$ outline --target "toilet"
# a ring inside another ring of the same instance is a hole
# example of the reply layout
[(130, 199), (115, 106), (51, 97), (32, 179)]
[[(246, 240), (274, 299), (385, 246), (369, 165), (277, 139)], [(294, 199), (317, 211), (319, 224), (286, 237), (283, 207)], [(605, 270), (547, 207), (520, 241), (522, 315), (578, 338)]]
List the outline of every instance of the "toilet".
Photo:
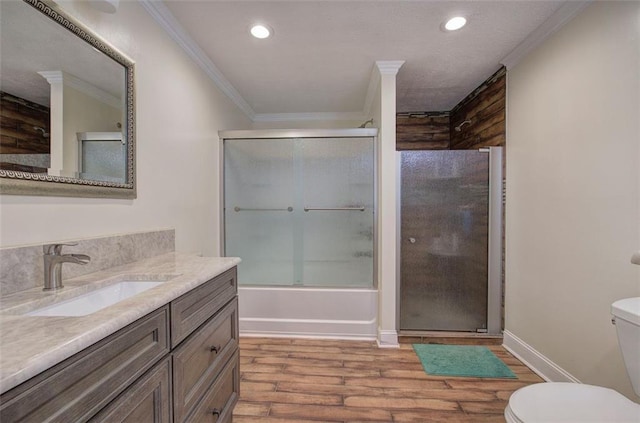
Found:
[[(613, 423), (640, 423), (640, 405), (611, 389), (595, 386), (576, 383), (551, 382), (531, 385), (520, 389), (512, 394), (504, 413), (507, 423), (556, 423), (566, 422), (581, 423), (586, 422)], [(640, 297), (620, 300), (613, 303), (611, 309), (617, 331), (619, 343), (627, 370), (636, 394), (640, 396)]]

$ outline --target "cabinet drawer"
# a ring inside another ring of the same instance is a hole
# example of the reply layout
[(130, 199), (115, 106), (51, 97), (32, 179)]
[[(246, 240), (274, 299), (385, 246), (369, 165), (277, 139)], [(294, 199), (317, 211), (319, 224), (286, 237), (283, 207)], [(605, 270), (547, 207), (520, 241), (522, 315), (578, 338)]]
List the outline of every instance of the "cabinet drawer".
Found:
[(166, 357), (146, 374), (139, 379), (132, 387), (128, 389), (91, 420), (92, 423), (105, 422), (140, 423), (171, 423), (172, 419), (171, 394), (171, 362), (170, 357)]
[(111, 401), (159, 360), (163, 356), (169, 352), (168, 319), (168, 306), (157, 310), (8, 392), (0, 397), (0, 421), (7, 422), (23, 421), (32, 422), (85, 422)]
[(232, 421), (232, 417), (233, 409), (238, 400), (239, 392), (239, 381), (240, 377), (239, 368), (239, 354), (237, 350), (222, 370), (220, 374), (207, 394), (197, 406), (193, 413), (188, 417), (187, 422), (202, 422), (225, 423)]
[(192, 332), (208, 319), (237, 294), (237, 276), (235, 267), (207, 282), (171, 302), (171, 345), (173, 349)]
[(188, 338), (173, 354), (173, 367), (175, 422), (182, 422), (210, 387), (223, 366), (238, 349), (238, 302), (236, 297), (230, 302), (218, 313)]

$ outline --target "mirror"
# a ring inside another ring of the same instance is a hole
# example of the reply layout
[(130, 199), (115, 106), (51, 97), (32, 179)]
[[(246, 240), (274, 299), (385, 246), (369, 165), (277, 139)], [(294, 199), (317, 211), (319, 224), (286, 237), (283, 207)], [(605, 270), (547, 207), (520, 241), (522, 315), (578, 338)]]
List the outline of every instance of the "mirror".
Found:
[(0, 194), (95, 197), (114, 198), (135, 198), (134, 63), (48, 0), (0, 0), (0, 118), (2, 122), (0, 133)]

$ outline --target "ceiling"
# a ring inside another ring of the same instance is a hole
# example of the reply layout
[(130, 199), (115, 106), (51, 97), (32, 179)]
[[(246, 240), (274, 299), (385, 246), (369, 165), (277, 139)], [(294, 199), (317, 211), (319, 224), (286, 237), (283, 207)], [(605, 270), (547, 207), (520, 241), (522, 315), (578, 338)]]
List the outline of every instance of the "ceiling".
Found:
[[(564, 1), (305, 1), (244, 1), (142, 0), (143, 5), (190, 53), (230, 97), (254, 120), (269, 120), (307, 118), (314, 116), (353, 118), (367, 117), (376, 61), (405, 61), (397, 76), (397, 112), (448, 111), (500, 67), (503, 60), (565, 5)], [(266, 40), (255, 39), (249, 35), (249, 27), (256, 22), (265, 23), (274, 29), (274, 35)], [(448, 18), (458, 15), (466, 17), (469, 23), (458, 32), (446, 32), (440, 28)]]
[(51, 89), (49, 82), (37, 72), (44, 71), (59, 71), (63, 73), (66, 82), (72, 79), (71, 85), (76, 87), (80, 85), (88, 87), (94, 95), (100, 95), (102, 100), (123, 107), (125, 71), (123, 66), (95, 49), (72, 33), (37, 10), (21, 1), (0, 0), (0, 50), (2, 54), (0, 62), (0, 90), (41, 105), (49, 106)]

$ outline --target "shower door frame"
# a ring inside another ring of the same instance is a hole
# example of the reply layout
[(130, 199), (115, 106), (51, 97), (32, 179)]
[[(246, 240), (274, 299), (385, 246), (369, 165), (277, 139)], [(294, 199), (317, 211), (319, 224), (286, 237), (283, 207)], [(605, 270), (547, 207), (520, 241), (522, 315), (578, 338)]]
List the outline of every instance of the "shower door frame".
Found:
[[(489, 154), (489, 173), (488, 177), (489, 185), (488, 201), (489, 205), (488, 220), (488, 246), (487, 250), (488, 258), (487, 285), (487, 335), (500, 335), (502, 331), (502, 260), (504, 248), (503, 239), (503, 147), (498, 147), (478, 148), (479, 152)], [(402, 151), (397, 151), (396, 159), (397, 163), (397, 237), (396, 241), (397, 261), (398, 265), (396, 270), (397, 290), (396, 320), (398, 324), (398, 332), (402, 331), (399, 326), (401, 309), (400, 298), (400, 290), (402, 286), (401, 275), (401, 248), (402, 236), (401, 229), (402, 216), (401, 212), (402, 206), (401, 198), (402, 190)]]
[[(225, 229), (225, 211), (226, 207), (225, 200), (224, 146), (225, 140), (253, 140), (327, 138), (371, 138), (373, 143), (373, 240), (373, 260), (372, 285), (368, 287), (347, 287), (343, 289), (378, 289), (378, 237), (377, 233), (378, 219), (378, 128), (347, 128), (345, 129), (275, 129), (253, 130), (222, 130), (218, 132), (219, 138), (219, 187), (221, 207), (219, 217), (220, 231), (220, 250), (222, 256), (226, 256)], [(304, 289), (317, 289), (317, 286), (295, 286)], [(272, 287), (280, 287), (273, 285)]]

